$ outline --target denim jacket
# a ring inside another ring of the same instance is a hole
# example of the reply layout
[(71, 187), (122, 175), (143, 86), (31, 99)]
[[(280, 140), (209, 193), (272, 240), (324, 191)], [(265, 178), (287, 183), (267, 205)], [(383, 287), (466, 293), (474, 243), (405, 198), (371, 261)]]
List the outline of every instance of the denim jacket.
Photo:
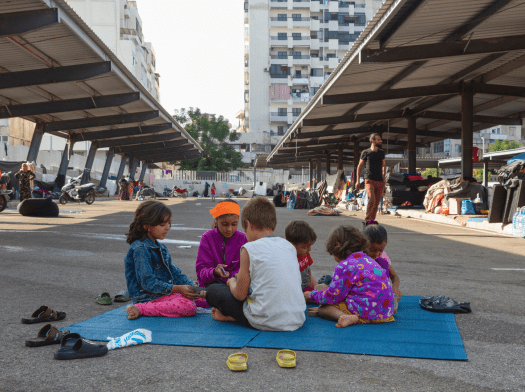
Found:
[(154, 300), (166, 295), (171, 294), (173, 285), (188, 285), (193, 286), (195, 283), (186, 277), (172, 262), (168, 251), (165, 245), (152, 241), (149, 237), (144, 240), (137, 240), (132, 243), (124, 259), (125, 263), (125, 273), (128, 291), (134, 303), (146, 302)]

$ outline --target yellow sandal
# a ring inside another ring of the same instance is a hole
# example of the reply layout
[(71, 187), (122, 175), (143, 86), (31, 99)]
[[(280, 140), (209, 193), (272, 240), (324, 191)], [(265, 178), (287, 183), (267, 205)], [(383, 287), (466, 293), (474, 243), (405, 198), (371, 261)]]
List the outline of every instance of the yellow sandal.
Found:
[(276, 359), (280, 367), (287, 368), (297, 367), (296, 366), (296, 354), (294, 351), (290, 350), (280, 350), (277, 354)]
[(247, 365), (248, 355), (245, 353), (234, 353), (236, 354), (232, 354), (228, 357), (227, 364), (228, 366), (231, 371), (243, 371), (247, 370)]

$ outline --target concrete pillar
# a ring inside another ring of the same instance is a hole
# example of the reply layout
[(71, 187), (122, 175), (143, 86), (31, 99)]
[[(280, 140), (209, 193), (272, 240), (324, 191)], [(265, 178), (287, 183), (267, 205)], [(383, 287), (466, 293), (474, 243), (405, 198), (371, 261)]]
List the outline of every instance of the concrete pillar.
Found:
[(354, 181), (353, 183), (355, 189), (357, 178), (357, 170), (359, 163), (360, 158), (359, 149), (359, 142), (356, 140), (354, 140), (353, 151), (354, 156), (353, 160), (354, 164)]
[(462, 177), (472, 177), (473, 173), (473, 96), (472, 89), (467, 88), (471, 86), (465, 86), (466, 88), (462, 95), (461, 125), (462, 159), (461, 165)]
[(254, 178), (253, 182), (254, 180), (253, 189), (254, 187), (254, 191), (255, 193), (256, 181), (256, 163), (257, 159), (255, 159), (254, 164), (254, 171), (253, 175)]
[(144, 162), (142, 164), (142, 169), (140, 173), (139, 179), (138, 180), (139, 182), (143, 181), (145, 176), (148, 165)]
[(66, 175), (68, 166), (69, 165), (69, 161), (72, 154), (75, 141), (74, 139), (70, 139), (70, 140), (65, 146), (60, 165), (57, 175)]
[(337, 170), (343, 170), (343, 146), (341, 145), (339, 145), (338, 150), (338, 159)]
[(43, 123), (38, 123), (35, 128), (32, 138), (30, 146), (27, 157), (27, 161), (30, 162), (36, 162), (42, 139), (44, 134), (43, 129)]
[(119, 181), (121, 180), (124, 173), (125, 167), (127, 162), (127, 158), (123, 156), (122, 156), (116, 180), (117, 184), (117, 190), (116, 194), (120, 193), (119, 192)]
[(138, 164), (138, 160), (134, 159), (136, 158), (131, 159), (130, 157), (130, 179), (133, 181), (135, 181), (136, 172)]
[(314, 180), (314, 173), (313, 160), (311, 159), (309, 159), (308, 164), (309, 162), (308, 173), (308, 180), (310, 184), (310, 189), (312, 189), (315, 187), (313, 186)]
[[(109, 175), (109, 173), (113, 158), (114, 158), (115, 152), (113, 148), (110, 148), (108, 152), (105, 164), (101, 178), (100, 185), (100, 187), (106, 187), (107, 180)], [(118, 183), (118, 178), (117, 181)]]
[(326, 174), (329, 175), (331, 174), (331, 161), (330, 163), (331, 158), (331, 154), (332, 153), (328, 152), (326, 154)]
[(489, 166), (489, 162), (488, 160), (484, 160), (483, 163), (484, 166), (483, 171), (483, 186), (487, 187), (488, 185), (488, 178)]
[(87, 183), (90, 177), (90, 173), (93, 165), (97, 149), (98, 149), (98, 143), (96, 142), (92, 142), (90, 148), (87, 159), (84, 171), (82, 177), (81, 181), (81, 185), (83, 185)]
[(408, 126), (407, 128), (408, 140), (408, 171), (411, 175), (416, 173), (416, 137), (417, 133), (416, 124), (416, 117), (412, 116), (406, 117)]
[(317, 186), (321, 181), (322, 160), (321, 156), (319, 156), (316, 161), (316, 181), (315, 185)]

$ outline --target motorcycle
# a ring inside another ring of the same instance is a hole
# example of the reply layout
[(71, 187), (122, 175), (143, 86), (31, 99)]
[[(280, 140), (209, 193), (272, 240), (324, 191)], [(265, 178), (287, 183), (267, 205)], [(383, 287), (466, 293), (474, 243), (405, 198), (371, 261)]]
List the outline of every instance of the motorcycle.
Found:
[(12, 192), (11, 190), (7, 190), (7, 185), (10, 181), (10, 174), (12, 173), (3, 173), (0, 177), (0, 212), (2, 212), (7, 206), (7, 204), (10, 198), (9, 196)]
[(95, 200), (96, 195), (95, 184), (89, 183), (84, 185), (80, 185), (82, 174), (81, 176), (70, 178), (68, 183), (63, 186), (61, 190), (62, 194), (59, 199), (60, 204), (65, 204), (69, 201), (86, 202), (86, 204), (91, 205)]

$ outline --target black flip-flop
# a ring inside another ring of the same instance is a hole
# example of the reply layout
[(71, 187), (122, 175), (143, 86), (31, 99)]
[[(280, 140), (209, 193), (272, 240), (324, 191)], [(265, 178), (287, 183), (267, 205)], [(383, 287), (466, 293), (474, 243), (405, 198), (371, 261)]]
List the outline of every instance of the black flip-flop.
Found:
[(74, 333), (63, 336), (60, 349), (54, 354), (54, 358), (58, 360), (67, 360), (100, 357), (106, 355), (109, 349), (104, 345), (98, 345), (80, 336), (79, 334)]
[(38, 347), (56, 344), (60, 344), (63, 336), (69, 334), (69, 330), (61, 331), (55, 327), (50, 324), (46, 324), (46, 325), (42, 327), (38, 333), (36, 338), (32, 339), (26, 340), (25, 345), (29, 347)]
[(54, 311), (47, 306), (44, 305), (39, 308), (32, 314), (30, 318), (22, 318), (22, 323), (27, 324), (32, 324), (44, 322), (49, 322), (63, 320), (66, 316), (66, 312), (58, 312)]

